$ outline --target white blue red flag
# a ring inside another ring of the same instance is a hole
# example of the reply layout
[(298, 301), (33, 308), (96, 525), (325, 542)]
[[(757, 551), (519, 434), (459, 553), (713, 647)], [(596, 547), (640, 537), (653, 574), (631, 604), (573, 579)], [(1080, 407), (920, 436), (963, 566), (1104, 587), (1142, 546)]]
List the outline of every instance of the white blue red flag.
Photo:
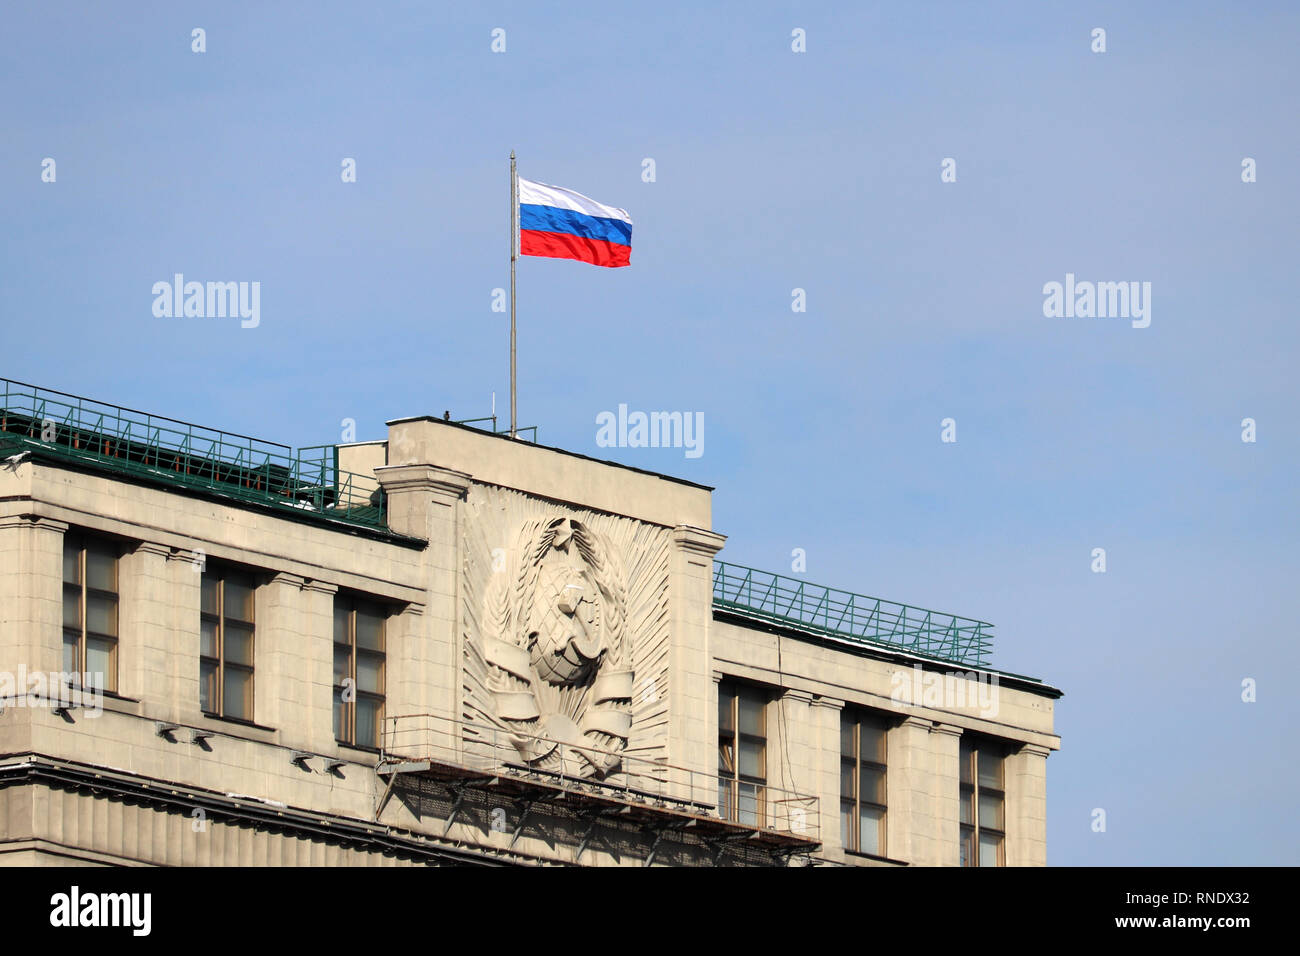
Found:
[(571, 190), (519, 178), (518, 183), (519, 219), (519, 251), (520, 255), (570, 259), (606, 267), (622, 267), (630, 264), (632, 222), (626, 210), (602, 204)]

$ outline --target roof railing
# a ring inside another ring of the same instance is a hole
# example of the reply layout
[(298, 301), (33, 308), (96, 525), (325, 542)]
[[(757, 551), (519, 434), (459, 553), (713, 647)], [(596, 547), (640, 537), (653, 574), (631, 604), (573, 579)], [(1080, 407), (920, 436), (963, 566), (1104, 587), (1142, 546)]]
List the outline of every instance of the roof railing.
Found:
[(876, 644), (963, 665), (984, 666), (991, 652), (993, 624), (808, 583), (801, 580), (715, 560), (713, 602), (715, 608), (773, 623), (784, 624), (813, 633), (866, 644)]
[(386, 530), (386, 501), (376, 478), (339, 471), (337, 446), (327, 445), (295, 450), (288, 446), (0, 378), (0, 448), (47, 454), (114, 472), (217, 493), (244, 501), (332, 520)]

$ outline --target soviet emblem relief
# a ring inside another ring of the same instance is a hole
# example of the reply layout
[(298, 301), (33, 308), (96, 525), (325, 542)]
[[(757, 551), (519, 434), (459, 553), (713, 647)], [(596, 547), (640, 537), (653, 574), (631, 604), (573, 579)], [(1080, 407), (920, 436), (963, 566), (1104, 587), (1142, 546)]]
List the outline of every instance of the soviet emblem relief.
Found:
[(506, 573), (494, 574), (486, 590), (482, 612), (482, 656), (486, 669), (484, 685), (496, 724), (506, 730), (521, 760), (536, 769), (600, 778), (618, 769), (629, 737), (634, 678), (628, 650), (626, 580), (618, 556), (593, 528), (571, 517), (528, 520), (521, 525)]

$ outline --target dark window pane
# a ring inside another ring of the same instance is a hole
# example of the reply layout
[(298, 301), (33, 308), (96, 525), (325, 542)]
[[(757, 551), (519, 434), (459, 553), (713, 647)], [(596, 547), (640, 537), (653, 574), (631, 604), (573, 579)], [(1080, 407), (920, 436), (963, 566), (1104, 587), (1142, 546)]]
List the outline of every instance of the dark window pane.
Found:
[(860, 787), (859, 796), (860, 801), (882, 804), (886, 803), (885, 773), (867, 765), (862, 765), (859, 774)]
[(719, 727), (720, 731), (734, 730), (733, 706), (735, 698), (733, 694), (724, 688), (719, 690)]
[(252, 672), (229, 664), (224, 669), (223, 704), (223, 716), (247, 720), (252, 720)]
[(63, 555), (63, 579), (65, 583), (81, 584), (80, 572), (80, 550), (75, 541), (65, 540)]
[(63, 637), (63, 644), (62, 665), (65, 673), (79, 673), (81, 669), (79, 657), (80, 643), (80, 632), (71, 632), (65, 631)]
[(116, 555), (115, 551), (106, 546), (96, 544), (88, 547), (86, 553), (86, 584), (92, 588), (108, 591), (116, 591), (117, 587), (116, 576)]
[(878, 855), (884, 855), (884, 833), (885, 811), (864, 806), (860, 809), (859, 845), (860, 852)]
[(973, 749), (969, 741), (963, 738), (960, 742), (960, 782), (965, 783), (973, 783), (971, 765), (973, 757)]
[(979, 836), (979, 865), (994, 867), (1000, 865), (1000, 854), (1002, 843), (1002, 837), (996, 834), (988, 833), (981, 830)]
[(349, 624), (350, 612), (345, 604), (336, 600), (334, 608), (334, 642), (342, 644), (350, 643), (349, 630)]
[(202, 577), (202, 586), (201, 609), (203, 613), (214, 615), (219, 614), (218, 593), (218, 581), (213, 574), (204, 573)]
[(720, 742), (719, 749), (719, 773), (734, 777), (735, 771), (734, 750), (732, 742)]
[(1002, 790), (1002, 759), (990, 744), (979, 749), (978, 758), (979, 786), (983, 787), (987, 786)]
[(974, 830), (964, 827), (961, 830), (959, 848), (960, 846), (960, 866), (974, 866), (974, 861), (973, 847), (974, 835)]
[(741, 782), (737, 785), (738, 799), (738, 811), (736, 819), (740, 822), (752, 826), (758, 826), (761, 822), (761, 793), (759, 785)]
[(979, 796), (979, 824), (982, 829), (987, 827), (998, 830), (1004, 830), (1003, 799), (1000, 795), (987, 793), (982, 791)]
[(841, 759), (841, 797), (846, 798), (856, 798), (857, 761), (851, 758), (847, 759)]
[(972, 813), (974, 795), (971, 789), (963, 787), (961, 792), (959, 813), (960, 815), (960, 822), (964, 824), (974, 824), (973, 811)]
[(200, 688), (200, 709), (205, 713), (217, 713), (217, 665), (215, 661), (201, 661), (200, 667), (201, 671)]
[(764, 727), (764, 700), (752, 694), (744, 694), (739, 699), (739, 729), (741, 733), (750, 734), (756, 736), (765, 736)]
[(863, 722), (860, 727), (860, 753), (863, 760), (868, 760), (882, 764), (886, 762), (886, 733), (882, 727), (871, 723)]
[(356, 678), (357, 690), (377, 694), (382, 694), (384, 690), (383, 679), (384, 657), (380, 655), (359, 651), (356, 662)]
[(81, 590), (78, 585), (65, 585), (63, 595), (63, 618), (65, 627), (80, 630), (81, 626), (80, 611)]
[(358, 647), (381, 652), (384, 648), (383, 637), (384, 617), (376, 611), (368, 609), (364, 610), (359, 608), (356, 613), (355, 618), (356, 642)]
[(224, 614), (226, 618), (249, 622), (254, 621), (254, 590), (250, 577), (231, 574), (224, 579)]
[(87, 631), (114, 637), (117, 633), (117, 603), (116, 598), (103, 596), (95, 594), (88, 594), (86, 598), (86, 627)]
[(342, 699), (343, 689), (335, 686), (334, 691), (333, 714), (334, 732), (336, 740), (351, 742), (346, 732), (346, 720), (347, 706)]
[(356, 736), (355, 741), (358, 745), (374, 747), (379, 746), (379, 735), (382, 718), (383, 706), (382, 700), (366, 697), (359, 697), (356, 702)]
[(201, 619), (201, 631), (200, 652), (202, 656), (214, 658), (218, 656), (217, 647), (217, 623), (213, 620)]
[(743, 776), (762, 778), (764, 774), (764, 745), (760, 742), (746, 740), (742, 739), (739, 748), (739, 773)]
[(334, 644), (334, 685), (342, 686), (345, 679), (350, 677), (351, 664), (350, 657), (350, 648), (344, 645)]
[(251, 666), (253, 665), (253, 645), (254, 635), (253, 628), (240, 623), (226, 622), (223, 637), (223, 656), (225, 661)]
[(841, 754), (845, 756), (852, 756), (856, 754), (856, 747), (854, 736), (856, 724), (851, 715), (846, 712), (841, 712)]
[(116, 672), (116, 641), (91, 635), (86, 638), (86, 674), (97, 675), (92, 678), (95, 685), (114, 693), (117, 689)]
[(841, 800), (841, 839), (844, 846), (850, 850), (857, 850), (858, 846), (853, 831), (856, 814), (856, 804), (851, 800)]

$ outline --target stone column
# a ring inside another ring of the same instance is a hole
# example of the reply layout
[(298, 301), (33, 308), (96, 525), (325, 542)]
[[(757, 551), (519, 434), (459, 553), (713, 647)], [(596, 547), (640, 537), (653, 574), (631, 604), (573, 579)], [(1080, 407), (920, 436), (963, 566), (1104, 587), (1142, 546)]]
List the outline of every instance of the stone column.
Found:
[(1027, 743), (1005, 758), (1004, 768), (1006, 792), (1006, 862), (1008, 866), (1045, 866), (1047, 862), (1046, 843), (1046, 765), (1049, 749), (1040, 745)]
[[(725, 536), (700, 528), (680, 524), (673, 530), (669, 578), (670, 637), (668, 686), (668, 764), (694, 772), (671, 774), (672, 786), (679, 797), (716, 802), (717, 742), (717, 687), (711, 686), (712, 660), (709, 639), (712, 618), (713, 558), (725, 542)], [(700, 791), (712, 789), (712, 795), (706, 796)], [(713, 781), (710, 788), (704, 780)]]
[(389, 526), (396, 532), (423, 538), (429, 542), (422, 556), (421, 574), (426, 584), (426, 601), (421, 613), (401, 615), (400, 658), (404, 679), (398, 698), (406, 714), (390, 710), (385, 717), (397, 717), (397, 731), (409, 730), (400, 718), (410, 715), (431, 715), (417, 722), (432, 734), (431, 745), (450, 758), (460, 753), (462, 631), (460, 608), (461, 571), (463, 564), (461, 522), (462, 503), (470, 486), (469, 474), (426, 464), (377, 467), (376, 474), (388, 498)]

